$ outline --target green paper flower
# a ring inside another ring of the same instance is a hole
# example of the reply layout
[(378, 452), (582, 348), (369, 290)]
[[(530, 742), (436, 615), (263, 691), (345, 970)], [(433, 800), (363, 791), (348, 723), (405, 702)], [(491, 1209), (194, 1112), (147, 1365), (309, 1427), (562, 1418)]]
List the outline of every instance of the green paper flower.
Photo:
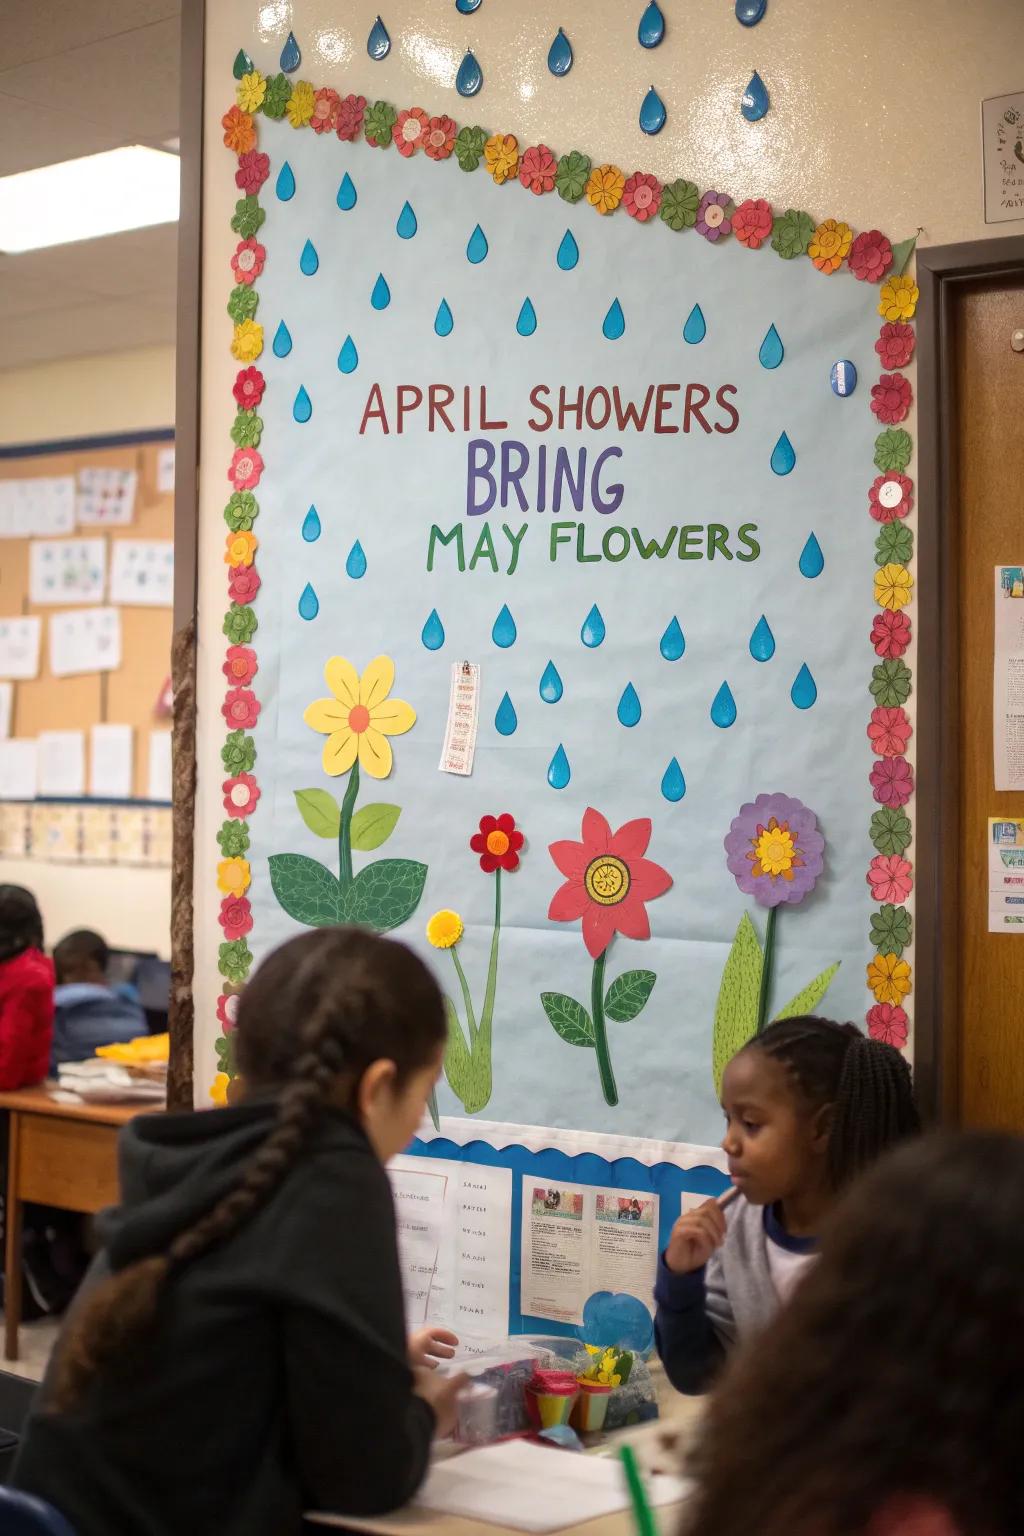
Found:
[(872, 914), (870, 930), (870, 941), (876, 952), (884, 955), (889, 954), (902, 955), (905, 948), (910, 944), (912, 935), (912, 919), (905, 907), (885, 904), (876, 912)]
[(245, 981), (253, 962), (253, 956), (245, 939), (220, 943), (219, 948), (218, 970), (229, 981), (237, 984)]
[(893, 471), (901, 473), (906, 469), (912, 455), (913, 443), (909, 433), (902, 429), (888, 428), (876, 437), (874, 461), (877, 468), (884, 473)]
[[(229, 774), (236, 775), (245, 772), (251, 772), (255, 765), (256, 755), (254, 739), (238, 728), (227, 736), (221, 750), (222, 763)], [(230, 854), (225, 851), (225, 857), (239, 856)]]
[(870, 692), (879, 707), (893, 709), (900, 707), (906, 702), (912, 690), (912, 674), (902, 659), (890, 659), (881, 662), (873, 668)]
[(591, 170), (592, 163), (589, 157), (579, 152), (574, 151), (559, 158), (555, 180), (555, 186), (561, 198), (570, 203), (577, 203), (583, 196)]
[(903, 810), (883, 808), (873, 814), (870, 824), (870, 835), (872, 844), (878, 853), (887, 856), (902, 855), (913, 840), (911, 822)]
[(889, 564), (908, 565), (913, 556), (914, 538), (912, 530), (902, 521), (896, 521), (884, 524), (876, 539), (875, 548), (876, 565), (880, 567)]
[(398, 115), (395, 109), (388, 102), (376, 101), (366, 110), (364, 118), (364, 132), (367, 143), (387, 149), (392, 144), (392, 131)]
[(771, 243), (773, 249), (784, 259), (792, 259), (806, 254), (808, 247), (817, 227), (814, 220), (807, 212), (787, 209), (785, 213), (775, 221), (773, 237)]
[(231, 220), (231, 228), (244, 239), (254, 237), (262, 225), (266, 216), (265, 211), (260, 205), (256, 196), (248, 195), (236, 201), (235, 213)]
[(252, 525), (259, 512), (258, 503), (251, 492), (234, 492), (224, 510), (224, 520), (232, 531), (251, 531)]
[(247, 821), (225, 820), (215, 837), (224, 858), (242, 857), (250, 847), (250, 841)]
[(235, 644), (248, 644), (258, 626), (257, 617), (250, 606), (233, 603), (224, 618), (222, 632)]
[(236, 1073), (234, 1046), (234, 1035), (220, 1035), (215, 1042), (215, 1052), (219, 1071), (223, 1072), (232, 1079)]
[(467, 127), (461, 129), (455, 140), (455, 155), (462, 170), (471, 173), (478, 168), (488, 136), (486, 130), (476, 126)]
[(227, 312), (235, 323), (239, 324), (244, 320), (253, 318), (258, 307), (259, 296), (254, 286), (250, 284), (239, 284), (232, 289), (227, 305)]
[(700, 200), (700, 193), (696, 184), (680, 178), (664, 187), (659, 211), (660, 217), (671, 229), (677, 232), (695, 226)]
[[(261, 440), (264, 420), (253, 410), (238, 410), (230, 434), (232, 441), (239, 447), (257, 447)], [(249, 531), (248, 528), (236, 528), (235, 531)], [(248, 495), (251, 493), (236, 493), (236, 495)]]
[(265, 116), (278, 120), (283, 118), (292, 88), (290, 82), (284, 72), (276, 75), (268, 78), (266, 84), (266, 91), (263, 103), (263, 112)]

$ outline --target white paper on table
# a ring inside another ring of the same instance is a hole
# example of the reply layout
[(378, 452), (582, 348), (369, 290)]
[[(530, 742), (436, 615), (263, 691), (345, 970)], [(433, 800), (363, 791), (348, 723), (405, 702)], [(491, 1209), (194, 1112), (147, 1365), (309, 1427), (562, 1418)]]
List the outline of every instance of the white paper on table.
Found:
[(32, 603), (42, 605), (102, 601), (106, 582), (106, 541), (100, 537), (54, 541), (33, 541), (30, 545), (29, 596)]
[(656, 1275), (659, 1201), (652, 1193), (543, 1180), (533, 1175), (522, 1175), (521, 1289), (520, 1308), (522, 1314), (580, 1325), (583, 1321), (583, 1306), (595, 1291), (627, 1292), (653, 1310), (652, 1294)]
[(116, 799), (125, 799), (131, 797), (133, 774), (133, 731), (131, 725), (102, 723), (92, 726), (90, 732), (90, 765), (89, 792), (91, 796)]
[(85, 794), (85, 732), (78, 730), (40, 731), (38, 738), (38, 795), (65, 798), (79, 798)]
[(37, 791), (38, 769), (38, 748), (36, 739), (16, 738), (0, 742), (0, 800), (11, 800), (22, 801), (35, 799)]
[(105, 607), (55, 614), (49, 618), (49, 651), (50, 669), (55, 676), (66, 676), (118, 669), (121, 665), (122, 651), (120, 614), (117, 608)]
[(147, 799), (168, 802), (172, 799), (172, 771), (171, 733), (165, 730), (149, 732), (148, 775)]
[(1014, 565), (995, 566), (994, 603), (993, 727), (994, 787), (998, 790), (1024, 790), (1024, 562)]
[(74, 532), (75, 485), (73, 476), (43, 477), (0, 481), (0, 539), (63, 535)]
[(127, 526), (133, 522), (137, 487), (137, 471), (97, 466), (79, 470), (75, 509), (79, 526)]
[(113, 542), (110, 579), (110, 601), (127, 606), (173, 606), (173, 540), (135, 540), (119, 539)]
[(22, 681), (35, 679), (38, 675), (41, 637), (41, 617), (33, 616), (0, 618), (0, 677)]
[(159, 449), (157, 459), (157, 489), (159, 493), (172, 493), (175, 488), (175, 448), (173, 444)]
[(0, 682), (0, 740), (9, 739), (13, 705), (13, 686), (10, 681)]

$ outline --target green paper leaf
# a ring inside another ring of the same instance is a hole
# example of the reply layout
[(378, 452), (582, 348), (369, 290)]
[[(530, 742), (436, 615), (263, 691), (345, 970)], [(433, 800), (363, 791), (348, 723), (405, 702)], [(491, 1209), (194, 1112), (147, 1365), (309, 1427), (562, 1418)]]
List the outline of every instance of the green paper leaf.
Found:
[(222, 632), (235, 644), (249, 644), (258, 626), (257, 618), (251, 607), (233, 602), (225, 616), (222, 626)]
[(872, 814), (870, 825), (871, 841), (877, 852), (885, 856), (902, 855), (910, 844), (913, 836), (910, 820), (903, 810), (884, 808)]
[(571, 204), (578, 202), (583, 196), (592, 166), (591, 158), (581, 153), (574, 151), (559, 158), (555, 180), (555, 186), (561, 198)]
[(901, 706), (906, 702), (912, 690), (912, 675), (910, 670), (901, 659), (890, 659), (882, 662), (874, 667), (869, 691), (879, 707), (894, 708)]
[[(263, 428), (263, 420), (254, 409), (238, 411), (230, 432), (231, 440), (239, 447), (259, 447)], [(251, 493), (235, 493), (239, 494), (249, 494), (252, 501)]]
[(258, 514), (259, 509), (255, 498), (251, 492), (234, 492), (224, 510), (224, 519), (231, 531), (251, 531), (253, 522)]
[(893, 260), (892, 275), (904, 275), (917, 243), (916, 235), (892, 246)]
[(477, 126), (461, 128), (456, 138), (454, 152), (459, 165), (463, 171), (470, 172), (477, 169), (481, 160), (488, 135), (484, 129)]
[(354, 814), (351, 824), (351, 845), (354, 850), (367, 852), (377, 849), (389, 839), (401, 815), (401, 807), (385, 803), (374, 803), (362, 807)]
[(595, 1047), (594, 1027), (589, 1014), (580, 1003), (567, 995), (555, 992), (543, 992), (541, 996), (541, 1003), (550, 1022), (561, 1038), (571, 1045), (582, 1047)]
[(276, 75), (268, 78), (266, 84), (266, 92), (263, 103), (263, 109), (264, 115), (272, 119), (279, 120), (284, 116), (291, 93), (291, 84), (285, 73), (281, 72)]
[(472, 1066), (472, 1056), (456, 1008), (450, 997), (446, 995), (445, 1000), (448, 1034), (444, 1055), (444, 1069), (449, 1085), (464, 1106), (470, 1089)]
[(377, 147), (388, 148), (392, 142), (392, 131), (398, 115), (394, 107), (384, 101), (376, 101), (366, 111), (364, 118), (364, 132), (367, 142)]
[(372, 928), (379, 932), (390, 931), (405, 922), (415, 910), (421, 898), (427, 872), (427, 865), (406, 859), (383, 859), (364, 867), (344, 890), (342, 901), (342, 921)]
[(774, 1016), (774, 1022), (813, 1013), (826, 992), (839, 968), (841, 962), (836, 962), (823, 971)]
[(223, 942), (219, 945), (218, 957), (218, 970), (230, 983), (239, 984), (245, 980), (251, 968), (254, 959), (247, 942), (244, 938), (236, 940)]
[(327, 839), (337, 839), (340, 829), (340, 808), (332, 795), (323, 789), (312, 788), (294, 791), (296, 805), (305, 824), (316, 836)]
[(337, 877), (320, 862), (299, 854), (280, 854), (269, 857), (271, 884), (276, 898), (286, 913), (300, 923), (314, 927), (334, 925), (342, 921), (342, 891)]
[(238, 284), (232, 290), (226, 307), (230, 318), (237, 324), (246, 319), (252, 319), (257, 311), (259, 300), (259, 293), (252, 284)]
[(221, 750), (222, 761), (225, 768), (232, 775), (251, 771), (254, 766), (256, 757), (254, 740), (241, 729), (230, 732)]
[(625, 1386), (629, 1379), (634, 1363), (634, 1354), (629, 1351), (623, 1351), (616, 1360), (616, 1368), (614, 1374), (620, 1375), (620, 1386)]
[(914, 543), (913, 531), (903, 521), (893, 521), (883, 525), (876, 539), (875, 546), (875, 559), (878, 568), (891, 563), (907, 566), (913, 557)]
[(622, 973), (613, 980), (606, 993), (604, 1003), (605, 1011), (608, 1018), (618, 1022), (626, 1022), (636, 1017), (646, 1005), (656, 982), (656, 973), (647, 970), (637, 969)]
[(266, 218), (265, 210), (260, 206), (256, 195), (247, 195), (236, 202), (235, 213), (231, 220), (231, 228), (244, 239), (254, 237)]
[(912, 456), (913, 443), (909, 433), (903, 429), (888, 428), (876, 437), (874, 460), (876, 467), (884, 473), (895, 471), (902, 474), (906, 469)]
[(245, 50), (240, 48), (234, 59), (232, 72), (235, 79), (240, 81), (244, 75), (253, 71), (254, 67), (251, 59)]
[(249, 830), (246, 820), (226, 820), (215, 836), (224, 858), (239, 857), (245, 854), (250, 845)]
[(904, 950), (911, 942), (913, 928), (911, 915), (906, 908), (887, 903), (871, 916), (870, 941), (877, 953), (902, 955)]
[(233, 1078), (236, 1073), (234, 1046), (234, 1035), (220, 1035), (215, 1042), (215, 1052), (218, 1070)]
[(773, 236), (771, 243), (773, 249), (784, 259), (791, 259), (805, 255), (816, 228), (815, 222), (809, 214), (799, 210), (787, 209), (780, 219), (775, 220)]
[(664, 187), (659, 212), (660, 219), (672, 230), (678, 232), (695, 226), (700, 200), (699, 188), (693, 182), (683, 179), (678, 179)]
[(755, 1035), (763, 959), (761, 945), (749, 915), (744, 913), (741, 919), (724, 968), (716, 1006), (713, 1039), (713, 1071), (716, 1094), (720, 1096), (723, 1073), (728, 1062)]

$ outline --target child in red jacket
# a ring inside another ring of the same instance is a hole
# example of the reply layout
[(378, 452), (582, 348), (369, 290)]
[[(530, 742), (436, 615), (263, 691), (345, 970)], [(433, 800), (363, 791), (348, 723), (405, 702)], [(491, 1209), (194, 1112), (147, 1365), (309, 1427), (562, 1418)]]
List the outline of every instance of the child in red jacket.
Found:
[(0, 885), (0, 1091), (10, 1091), (38, 1084), (47, 1077), (54, 1021), (54, 968), (51, 960), (44, 955), (42, 921), (34, 896), (20, 886)]

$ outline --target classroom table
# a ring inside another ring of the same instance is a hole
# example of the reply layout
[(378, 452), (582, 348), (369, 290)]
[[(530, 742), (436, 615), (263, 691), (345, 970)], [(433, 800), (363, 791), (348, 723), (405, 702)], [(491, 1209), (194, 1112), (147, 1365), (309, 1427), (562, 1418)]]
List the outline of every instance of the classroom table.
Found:
[(160, 1106), (133, 1104), (61, 1103), (43, 1087), (0, 1093), (0, 1112), (7, 1111), (9, 1119), (4, 1268), (5, 1282), (5, 1359), (17, 1361), (22, 1302), (21, 1239), (23, 1203), (31, 1202), (90, 1215), (119, 1200), (116, 1142), (119, 1130), (139, 1112), (150, 1112)]

